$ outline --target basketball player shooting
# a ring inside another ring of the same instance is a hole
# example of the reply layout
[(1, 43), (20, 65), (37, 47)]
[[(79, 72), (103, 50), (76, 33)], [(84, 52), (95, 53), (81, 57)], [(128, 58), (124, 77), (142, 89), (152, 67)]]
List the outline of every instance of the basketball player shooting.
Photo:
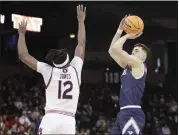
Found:
[(45, 114), (41, 122), (38, 133), (39, 135), (50, 134), (75, 134), (75, 127), (76, 123), (75, 119), (75, 115), (77, 108), (78, 100), (79, 96), (79, 92), (81, 81), (81, 74), (85, 53), (86, 38), (85, 25), (84, 23), (86, 14), (86, 7), (83, 7), (83, 5), (79, 5), (77, 8), (78, 30), (78, 44), (75, 50), (75, 55), (71, 62), (70, 61), (69, 55), (65, 49), (58, 50), (54, 49), (49, 50), (45, 58), (46, 63), (38, 61), (33, 57), (29, 53), (26, 44), (25, 40), (25, 36), (27, 24), (24, 20), (19, 25), (18, 53), (20, 60), (32, 69), (42, 74), (44, 81), (46, 85), (46, 99)]
[(131, 54), (129, 54), (125, 51), (123, 50), (123, 46), (127, 39), (135, 39), (139, 37), (142, 33), (140, 30), (139, 32), (132, 34), (127, 34), (121, 37), (123, 31), (123, 27), (124, 21), (127, 16), (125, 16), (122, 20), (116, 33), (113, 39), (109, 49), (108, 51), (111, 57), (115, 60), (118, 65), (124, 69), (124, 70), (121, 76), (120, 100), (120, 111), (117, 115), (117, 118), (114, 126), (111, 131), (111, 135), (137, 135), (142, 134), (142, 130), (144, 126), (145, 122), (145, 115), (141, 108), (141, 98), (142, 98), (145, 86), (145, 82), (147, 73), (147, 68), (145, 62), (147, 57), (149, 53), (149, 49), (143, 44), (139, 43), (135, 45), (133, 49)]

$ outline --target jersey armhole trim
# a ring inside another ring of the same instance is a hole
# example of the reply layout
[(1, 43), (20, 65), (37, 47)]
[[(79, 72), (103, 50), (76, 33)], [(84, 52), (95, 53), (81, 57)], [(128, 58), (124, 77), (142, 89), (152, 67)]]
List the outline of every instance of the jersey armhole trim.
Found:
[(51, 75), (47, 84), (45, 89), (47, 89), (51, 81), (53, 73), (53, 66), (52, 68)]
[(143, 72), (140, 76), (136, 77), (132, 76), (137, 80), (138, 80), (142, 78), (144, 76), (145, 72), (145, 65), (143, 63), (144, 68)]
[(74, 69), (76, 73), (78, 82), (78, 86), (80, 87), (80, 83), (79, 79), (76, 68), (72, 66)]

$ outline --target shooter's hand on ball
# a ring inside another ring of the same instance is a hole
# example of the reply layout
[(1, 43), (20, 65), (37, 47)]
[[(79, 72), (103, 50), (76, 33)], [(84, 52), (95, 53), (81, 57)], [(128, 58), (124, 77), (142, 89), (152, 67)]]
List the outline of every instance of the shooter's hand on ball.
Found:
[(83, 7), (83, 5), (79, 5), (78, 7), (77, 5), (77, 16), (78, 22), (84, 22), (86, 15), (86, 7)]
[(140, 31), (138, 31), (138, 32), (133, 34), (131, 33), (126, 34), (127, 38), (130, 39), (135, 39), (139, 37), (144, 33)]
[(27, 22), (24, 20), (20, 22), (19, 25), (19, 29), (18, 30), (19, 34), (25, 34), (27, 26)]
[(123, 25), (125, 21), (125, 19), (129, 16), (131, 15), (125, 15), (125, 16), (121, 21), (119, 25), (119, 29), (122, 30), (123, 30)]

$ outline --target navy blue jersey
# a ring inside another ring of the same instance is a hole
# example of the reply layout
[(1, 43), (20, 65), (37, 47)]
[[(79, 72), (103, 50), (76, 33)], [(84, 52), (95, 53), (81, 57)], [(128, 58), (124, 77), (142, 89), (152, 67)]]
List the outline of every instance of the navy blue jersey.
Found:
[(120, 107), (126, 106), (129, 105), (139, 105), (139, 106), (141, 105), (141, 101), (143, 94), (145, 86), (145, 82), (147, 73), (147, 69), (145, 63), (144, 65), (144, 73), (142, 77), (138, 79), (135, 79), (132, 74), (129, 66), (126, 66), (126, 67), (123, 72), (121, 76), (121, 81), (120, 98)]

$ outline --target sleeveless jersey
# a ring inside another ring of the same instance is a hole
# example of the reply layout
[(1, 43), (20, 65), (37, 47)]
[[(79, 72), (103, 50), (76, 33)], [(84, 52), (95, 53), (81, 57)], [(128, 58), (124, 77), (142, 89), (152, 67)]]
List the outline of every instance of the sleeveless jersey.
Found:
[(69, 112), (75, 114), (76, 112), (78, 102), (79, 94), (79, 83), (76, 71), (77, 70), (73, 67), (71, 66), (66, 69), (63, 69), (53, 68), (51, 79), (51, 80), (46, 90), (46, 103), (45, 110), (57, 110)]
[(45, 83), (47, 86), (46, 91), (45, 89), (46, 98), (46, 102), (45, 111), (52, 110), (56, 110), (63, 111), (75, 114), (76, 113), (79, 95), (80, 88), (79, 88), (81, 81), (81, 72), (83, 63), (82, 59), (76, 56), (75, 56), (72, 61), (71, 60), (70, 66), (65, 69), (55, 68), (56, 67), (53, 68), (49, 65), (45, 63), (41, 62), (37, 62), (37, 72), (41, 73), (43, 76)]
[(141, 101), (143, 94), (145, 86), (145, 82), (147, 73), (147, 69), (145, 63), (144, 66), (144, 73), (142, 77), (138, 79), (135, 79), (132, 74), (130, 70), (129, 66), (126, 66), (126, 67), (123, 72), (121, 76), (121, 81), (120, 98), (120, 107), (126, 106), (129, 105), (139, 105), (139, 106), (141, 105)]

